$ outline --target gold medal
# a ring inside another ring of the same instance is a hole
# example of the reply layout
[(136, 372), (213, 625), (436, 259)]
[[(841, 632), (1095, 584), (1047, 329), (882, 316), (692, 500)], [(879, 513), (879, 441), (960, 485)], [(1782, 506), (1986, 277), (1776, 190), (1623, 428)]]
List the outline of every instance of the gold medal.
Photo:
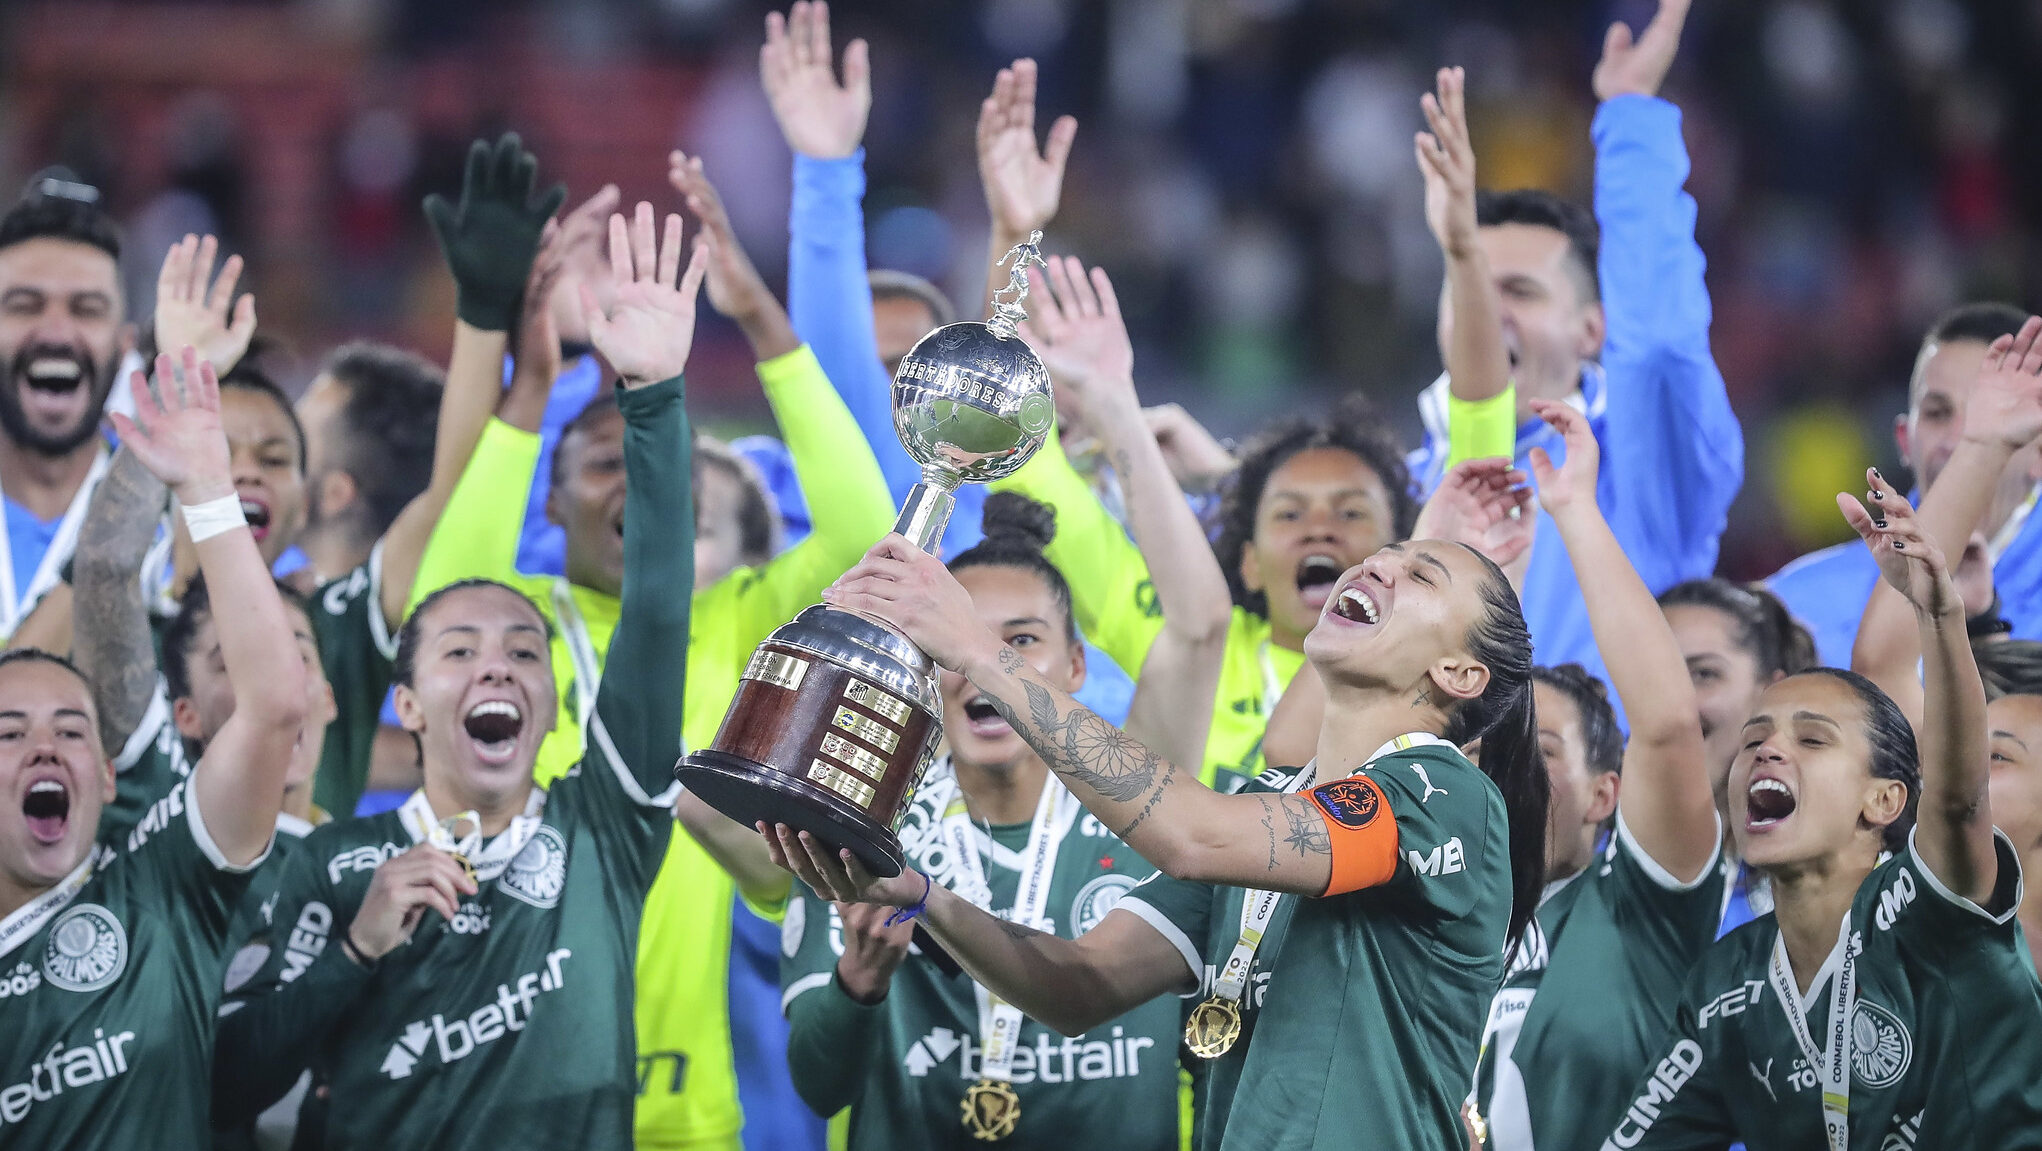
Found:
[(961, 1103), (964, 1125), (972, 1136), (980, 1141), (993, 1142), (1011, 1135), (1015, 1128), (1020, 1110), (1020, 1100), (1010, 1083), (1004, 1080), (981, 1079), (968, 1089)]
[(1486, 1148), (1489, 1143), (1489, 1135), (1487, 1122), (1478, 1110), (1471, 1105), (1467, 1109), (1466, 1115), (1468, 1126), (1477, 1146)]
[(1236, 1000), (1215, 995), (1202, 1001), (1194, 1007), (1185, 1025), (1184, 1037), (1187, 1048), (1196, 1056), (1203, 1059), (1214, 1059), (1227, 1053), (1238, 1040), (1242, 1029), (1241, 1011)]

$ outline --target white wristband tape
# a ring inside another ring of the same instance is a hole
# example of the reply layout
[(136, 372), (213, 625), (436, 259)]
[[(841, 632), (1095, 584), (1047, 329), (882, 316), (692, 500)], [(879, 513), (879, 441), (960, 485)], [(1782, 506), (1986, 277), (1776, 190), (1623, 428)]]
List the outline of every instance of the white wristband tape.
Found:
[(228, 495), (194, 505), (180, 503), (179, 507), (191, 540), (195, 544), (238, 527), (246, 526), (247, 521), (238, 495)]

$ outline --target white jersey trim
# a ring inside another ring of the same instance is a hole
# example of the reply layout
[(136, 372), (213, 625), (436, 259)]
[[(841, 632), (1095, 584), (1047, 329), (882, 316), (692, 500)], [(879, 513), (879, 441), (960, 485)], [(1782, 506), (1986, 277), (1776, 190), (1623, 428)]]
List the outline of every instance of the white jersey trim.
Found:
[(1915, 839), (1919, 829), (1918, 825), (1909, 832), (1908, 851), (1915, 865), (1933, 891), (1945, 901), (1961, 909), (1975, 914), (1996, 926), (2003, 926), (2014, 918), (2022, 902), (2024, 879), (2020, 868), (2019, 855), (2007, 834), (1996, 826), (1993, 830), (1994, 847), (1999, 856), (1999, 867), (2013, 866), (2015, 877), (2013, 896), (2008, 909), (2003, 913), (1995, 915), (1973, 901), (1949, 889), (1935, 874), (1918, 852)]
[(1720, 813), (1711, 811), (1715, 820), (1714, 847), (1707, 863), (1693, 880), (1684, 882), (1679, 880), (1639, 844), (1625, 822), (1620, 801), (1616, 816), (1616, 839), (1631, 858), (1655, 885), (1668, 892), (1683, 893), (1695, 890), (1714, 875), (1720, 866), (1722, 854), (1722, 822)]
[(143, 717), (132, 732), (112, 763), (117, 774), (132, 769), (153, 745), (163, 727), (174, 723), (172, 706), (168, 698), (166, 681), (159, 675)]
[(832, 981), (835, 973), (831, 971), (812, 973), (796, 980), (788, 986), (781, 1001), (781, 1010), (784, 1018), (787, 1014), (793, 1001), (804, 993), (825, 987)]
[[(616, 748), (599, 713), (591, 712), (588, 728), (590, 740), (605, 759), (627, 796), (636, 804), (641, 806), (671, 809), (683, 789), (677, 779), (656, 795), (648, 795), (635, 775), (628, 769)], [(675, 752), (676, 761), (681, 755), (680, 745), (677, 741)]]
[(1170, 920), (1158, 910), (1131, 892), (1117, 902), (1114, 909), (1128, 911), (1152, 927), (1177, 950), (1193, 980), (1194, 985), (1191, 991), (1184, 993), (1184, 998), (1199, 994), (1204, 985), (1204, 963), (1202, 957), (1187, 936)]
[(379, 653), (388, 661), (395, 661), (398, 645), (397, 638), (390, 634), (381, 603), (383, 542), (380, 538), (373, 547), (367, 560), (368, 588), (364, 594), (368, 599), (368, 616), (370, 635)]
[(206, 827), (199, 800), (192, 785), (197, 769), (195, 765), (194, 774), (181, 785), (186, 788), (185, 805), (191, 835), (208, 861), (218, 870), (232, 874), (243, 874), (254, 871), (265, 862), (273, 850), (275, 839), (274, 831), (260, 853), (247, 865), (236, 865), (228, 861)]

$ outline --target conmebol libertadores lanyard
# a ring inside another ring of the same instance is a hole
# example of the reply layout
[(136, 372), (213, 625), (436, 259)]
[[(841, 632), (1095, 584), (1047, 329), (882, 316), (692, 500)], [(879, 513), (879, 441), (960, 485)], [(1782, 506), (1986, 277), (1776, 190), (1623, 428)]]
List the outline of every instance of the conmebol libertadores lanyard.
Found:
[(478, 813), (472, 810), (457, 813), (443, 820), (437, 818), (422, 788), (412, 794), (399, 809), (400, 820), (415, 840), (445, 851), (464, 864), (476, 880), (486, 882), (499, 876), (517, 856), (541, 824), (546, 791), (534, 787), (523, 813), (515, 817), (504, 831), (485, 843)]
[[(1250, 889), (1245, 893), (1237, 940), (1215, 980), (1213, 992), (1193, 1008), (1185, 1023), (1184, 1036), (1187, 1048), (1198, 1058), (1215, 1059), (1232, 1049), (1242, 1033), (1241, 1002), (1257, 950), (1283, 898), (1283, 892)], [(1409, 733), (1389, 741), (1368, 758), (1354, 775), (1390, 752), (1445, 741), (1428, 733)], [(1283, 790), (1287, 795), (1313, 787), (1317, 769), (1315, 760), (1300, 771)]]
[(572, 593), (570, 582), (562, 576), (552, 582), (549, 591), (555, 617), (574, 667), (576, 679), (575, 690), (578, 729), (585, 737), (589, 720), (594, 711), (604, 666), (594, 649), (586, 623)]
[(1831, 985), (1829, 1014), (1825, 1029), (1825, 1044), (1819, 1050), (1809, 1029), (1792, 974), (1784, 936), (1777, 936), (1769, 967), (1769, 980), (1796, 1040), (1821, 1085), (1824, 1126), (1830, 1151), (1847, 1151), (1851, 1063), (1852, 1019), (1856, 1008), (1855, 959), (1862, 942), (1852, 930), (1848, 911), (1840, 927), (1838, 943), (1843, 955)]
[[(1023, 1018), (1022, 1011), (975, 984), (981, 1042), (979, 1081), (969, 1088), (962, 1102), (963, 1123), (975, 1138), (992, 1142), (1013, 1133), (1021, 1104), (1010, 1083)], [(1044, 781), (1023, 855), (1023, 863), (1010, 920), (1024, 926), (1043, 930), (1059, 849), (1071, 820), (1065, 817), (1066, 805), (1076, 801), (1053, 774)], [(942, 816), (945, 844), (955, 862), (958, 887), (954, 893), (990, 912), (990, 887), (974, 836), (965, 800), (953, 777), (951, 796)]]

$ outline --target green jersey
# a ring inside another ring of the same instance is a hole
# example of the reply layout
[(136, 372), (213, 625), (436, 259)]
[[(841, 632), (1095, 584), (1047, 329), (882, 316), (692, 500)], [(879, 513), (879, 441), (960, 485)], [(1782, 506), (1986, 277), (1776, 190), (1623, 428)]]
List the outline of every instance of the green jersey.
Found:
[(284, 867), (271, 920), (284, 941), (236, 998), (246, 1005), (220, 1020), (221, 1069), (243, 1081), (220, 1089), (257, 1106), (282, 1095), (308, 1065), (330, 1088), (313, 1136), (326, 1148), (415, 1147), (451, 1151), (517, 1146), (629, 1147), (638, 1081), (632, 1014), (639, 919), (671, 831), (672, 768), (680, 748), (684, 664), (670, 656), (686, 647), (692, 567), (690, 452), (679, 379), (621, 393), (627, 475), (622, 613), (580, 764), (533, 798), (508, 828), (469, 854), (481, 888), (449, 920), (428, 914), (408, 943), (383, 956), (373, 973), (352, 961), (340, 945), (380, 865), (424, 840), (442, 817), (418, 793), (397, 811), (317, 828)]
[(389, 632), (382, 608), (382, 542), (376, 543), (367, 561), (341, 576), (320, 585), (311, 596), (312, 622), (324, 670), (337, 706), (337, 717), (326, 730), (313, 796), (314, 804), (341, 817), (352, 815), (368, 781), (372, 754), (396, 654), (396, 637)]
[[(1459, 1112), (1473, 1074), (1482, 1019), (1502, 979), (1512, 889), (1507, 816), (1499, 789), (1455, 748), (1432, 736), (1416, 735), (1386, 743), (1361, 770), (1379, 786), (1397, 822), (1399, 862), (1385, 885), (1325, 898), (1282, 897), (1256, 950), (1242, 1001), (1242, 1037), (1201, 1075), (1197, 1146), (1213, 1151), (1374, 1148), (1460, 1151), (1468, 1145)], [(1120, 903), (1175, 945), (1206, 995), (1239, 941), (1248, 891), (1158, 876), (1140, 884)], [(1289, 790), (1296, 772), (1271, 769), (1249, 785), (1249, 791)]]
[[(806, 893), (790, 903), (783, 925), (783, 1005), (790, 1022), (788, 1057), (796, 1085), (818, 1113), (828, 1115), (849, 1106), (849, 1148), (969, 1148), (982, 1145), (965, 1127), (961, 1101), (981, 1076), (986, 1023), (978, 989), (967, 974), (947, 972), (915, 949), (894, 974), (885, 999), (870, 1007), (851, 1000), (833, 976), (843, 946), (841, 923), (833, 906)], [(1166, 995), (1069, 1039), (1031, 1020), (1022, 1021), (1009, 1074), (1021, 1106), (1015, 1130), (1000, 1143), (1019, 1149), (1065, 1148), (1078, 1131), (1088, 1144), (1132, 1151), (1165, 1151), (1179, 1146), (1177, 1047), (1180, 1016), (1178, 1001)], [(1015, 902), (1033, 858), (1028, 850), (1034, 823), (978, 826), (965, 815), (946, 759), (933, 766), (898, 828), (909, 865), (1002, 918), (1017, 919)], [(1052, 778), (1043, 808), (1045, 858), (1052, 859), (1042, 916), (1032, 925), (1071, 940), (1092, 928), (1153, 868), (1109, 832)]]
[[(1808, 1059), (1773, 978), (1778, 922), (1769, 914), (1738, 928), (1711, 947), (1694, 968), (1671, 1029), (1602, 1148), (1718, 1148), (1739, 1140), (1753, 1151), (1826, 1148), (1824, 1101), (1831, 1042), (1847, 1043), (1848, 1142), (1858, 1151), (1913, 1151), (1917, 1148), (2042, 1148), (2042, 986), (2026, 957), (2016, 916), (2021, 888), (2019, 857), (2003, 834), (1996, 833), (1998, 887), (1984, 908), (1952, 892), (1928, 869), (1913, 846), (1874, 869), (1860, 886), (1835, 946), (1804, 996), (1787, 974), (1785, 991), (1804, 1018), (1816, 1059)], [(1839, 990), (1855, 991), (1849, 1026), (1830, 1036), (1831, 1003)], [(1846, 966), (1845, 944), (1857, 949)]]
[[(344, 816), (352, 813), (367, 784), (374, 741), (381, 722), (381, 709), (390, 685), (396, 642), (386, 626), (381, 607), (382, 544), (378, 543), (365, 563), (318, 587), (308, 602), (324, 673), (334, 693), (338, 716), (327, 728), (313, 788), (315, 806)], [(193, 759), (173, 722), (166, 684), (160, 679), (143, 719), (115, 759), (118, 794), (103, 816), (100, 837), (109, 840), (123, 833), (176, 782), (189, 774)], [(171, 617), (159, 611), (150, 617), (158, 650)]]
[[(256, 869), (234, 915), (228, 939), (243, 941), (227, 964), (222, 990), (230, 997), (243, 988), (262, 968), (280, 940), (271, 930), (279, 879), (287, 860), (299, 849), (316, 824), (287, 813), (279, 813), (272, 849), (262, 866)], [(242, 1108), (243, 1100), (215, 1091), (212, 1113), (214, 1151), (238, 1151), (258, 1147), (288, 1147), (294, 1134), (299, 1109), (310, 1086), (310, 1072), (306, 1072), (285, 1098), (257, 1115)], [(237, 1077), (224, 1068), (215, 1080), (216, 1086), (234, 1086)], [(245, 1005), (230, 998), (219, 1010), (227, 1015)], [(314, 813), (324, 823), (323, 813)]]
[(102, 843), (58, 885), (0, 921), (0, 1133), (0, 1148), (197, 1147), (205, 1145), (214, 1016), (221, 996), (219, 975), (230, 919), (248, 880), (247, 869), (231, 867), (215, 845), (185, 784), (180, 783), (154, 805), (132, 832), (133, 850), (118, 851)]
[(1476, 1105), (1486, 1122), (1486, 1147), (1499, 1151), (1530, 1151), (1535, 1147), (1567, 1149), (1593, 1146), (1612, 1128), (1630, 1102), (1630, 1089), (1651, 1063), (1694, 963), (1715, 939), (1726, 879), (1715, 859), (1695, 881), (1683, 884), (1652, 859), (1631, 835), (1620, 814), (1603, 856), (1582, 872), (1550, 885), (1489, 1013), (1476, 1080)]

